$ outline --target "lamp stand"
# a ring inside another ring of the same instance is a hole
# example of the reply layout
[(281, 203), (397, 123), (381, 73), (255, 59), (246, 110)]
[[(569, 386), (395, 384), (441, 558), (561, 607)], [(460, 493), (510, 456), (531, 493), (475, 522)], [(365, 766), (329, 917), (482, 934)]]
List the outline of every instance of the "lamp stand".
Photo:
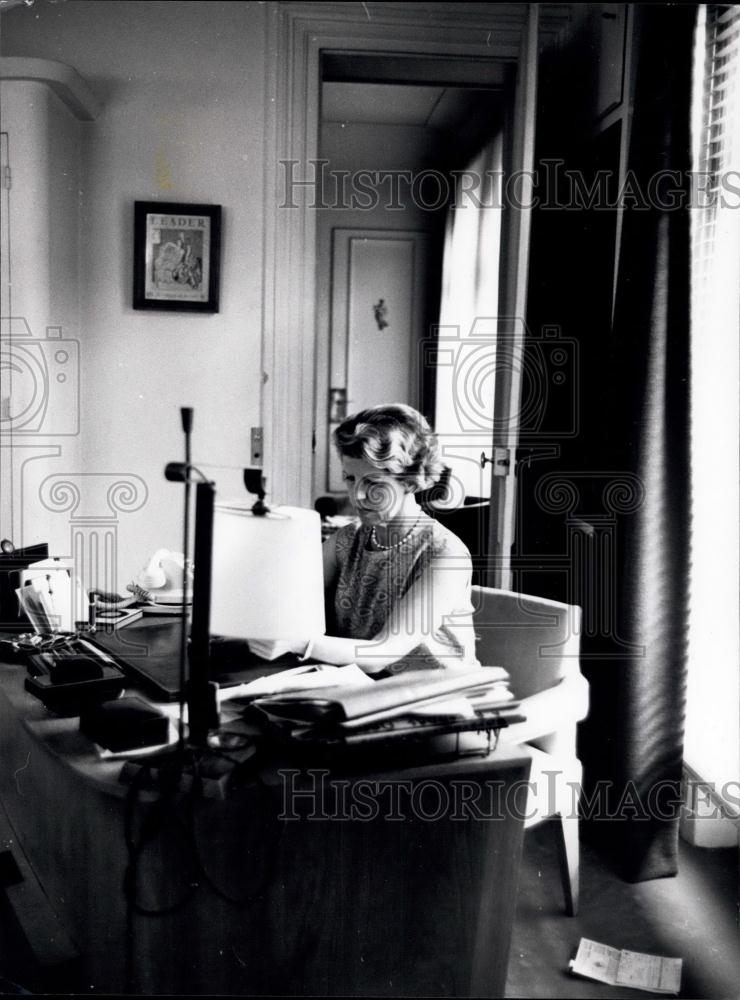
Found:
[(217, 697), (217, 686), (210, 678), (209, 664), (210, 652), (210, 616), (213, 526), (215, 492), (212, 482), (200, 482), (196, 489), (196, 506), (193, 605), (191, 631), (189, 678), (186, 685), (189, 726), (189, 740), (191, 744), (201, 747), (207, 746), (209, 731), (218, 728), (219, 720)]
[(181, 623), (179, 657), (179, 709), (178, 736), (180, 751), (184, 749), (184, 716), (187, 642), (188, 638), (187, 629), (189, 546), (190, 502), (191, 437), (192, 433), (193, 408), (182, 407), (180, 413), (185, 446), (185, 456), (184, 471), (182, 479), (184, 486), (183, 541), (183, 612)]
[[(183, 431), (185, 435), (185, 463), (168, 463), (164, 475), (169, 481), (183, 481), (185, 491), (184, 514), (184, 543), (183, 612), (180, 652), (180, 719), (179, 738), (176, 747), (124, 764), (119, 780), (136, 788), (166, 791), (186, 791), (198, 784), (204, 797), (224, 798), (235, 772), (248, 762), (255, 753), (254, 745), (229, 746), (227, 755), (218, 752), (218, 733), (219, 721), (217, 684), (210, 679), (210, 621), (212, 554), (215, 486), (208, 480), (198, 482), (196, 490), (193, 593), (189, 653), (187, 629), (187, 594), (191, 473), (202, 475), (191, 463), (190, 444), (193, 410), (184, 407), (181, 411)], [(183, 721), (185, 700), (188, 707), (188, 736), (185, 740)]]

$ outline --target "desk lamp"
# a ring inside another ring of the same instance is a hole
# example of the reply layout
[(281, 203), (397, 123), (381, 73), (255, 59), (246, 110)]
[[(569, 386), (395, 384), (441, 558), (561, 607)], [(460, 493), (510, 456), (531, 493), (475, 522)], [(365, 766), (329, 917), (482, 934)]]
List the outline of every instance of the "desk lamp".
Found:
[[(190, 744), (202, 747), (208, 745), (209, 733), (218, 728), (216, 684), (209, 679), (209, 649), (211, 633), (249, 640), (287, 640), (323, 634), (325, 627), (320, 517), (316, 511), (289, 506), (267, 507), (264, 502), (265, 486), (261, 469), (245, 469), (244, 482), (247, 491), (258, 495), (256, 502), (237, 500), (216, 500), (214, 483), (206, 480), (196, 484), (193, 603), (187, 695)], [(190, 483), (193, 472), (205, 479), (194, 466), (171, 462), (165, 472), (166, 477)]]
[[(199, 483), (196, 492), (193, 610), (188, 691), (190, 741), (202, 745), (211, 730), (217, 727), (216, 687), (208, 675), (210, 633), (249, 640), (289, 640), (323, 634), (325, 627), (320, 517), (315, 511), (282, 505), (271, 510), (264, 505), (262, 490), (256, 502), (236, 500), (215, 501), (215, 492), (211, 483)], [(261, 469), (246, 469), (244, 475), (246, 488), (262, 482)]]

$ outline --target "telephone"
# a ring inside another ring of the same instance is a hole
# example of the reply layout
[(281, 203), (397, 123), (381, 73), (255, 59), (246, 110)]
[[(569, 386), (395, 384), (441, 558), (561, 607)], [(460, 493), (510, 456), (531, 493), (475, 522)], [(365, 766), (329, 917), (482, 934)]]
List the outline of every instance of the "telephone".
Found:
[(192, 582), (193, 578), (192, 567), (189, 563), (186, 568), (183, 554), (163, 548), (156, 551), (147, 562), (133, 583), (126, 588), (142, 600), (163, 604), (182, 604), (184, 596), (184, 576), (187, 571), (189, 601), (192, 600)]

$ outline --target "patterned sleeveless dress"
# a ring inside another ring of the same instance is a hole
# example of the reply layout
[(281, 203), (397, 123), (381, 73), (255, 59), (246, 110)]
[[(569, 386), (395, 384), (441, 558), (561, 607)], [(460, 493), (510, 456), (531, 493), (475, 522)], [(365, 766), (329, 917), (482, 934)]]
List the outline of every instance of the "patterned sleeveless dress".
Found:
[(472, 564), (468, 549), (453, 533), (423, 512), (402, 543), (389, 549), (377, 549), (372, 545), (370, 528), (358, 522), (343, 527), (336, 533), (336, 554), (338, 570), (332, 606), (328, 611), (333, 620), (328, 631), (342, 637), (371, 640), (379, 636), (394, 610), (415, 584), (422, 588), (422, 621), (408, 623), (414, 632), (424, 634), (421, 651), (452, 660), (454, 665), (477, 665), (472, 619), (471, 586)]

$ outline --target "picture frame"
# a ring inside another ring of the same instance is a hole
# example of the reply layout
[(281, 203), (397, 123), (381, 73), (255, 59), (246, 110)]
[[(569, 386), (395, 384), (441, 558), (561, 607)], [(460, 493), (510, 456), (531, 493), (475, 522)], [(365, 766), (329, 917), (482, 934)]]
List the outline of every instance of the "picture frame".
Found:
[(219, 311), (221, 205), (135, 201), (134, 206), (133, 309), (214, 313)]

